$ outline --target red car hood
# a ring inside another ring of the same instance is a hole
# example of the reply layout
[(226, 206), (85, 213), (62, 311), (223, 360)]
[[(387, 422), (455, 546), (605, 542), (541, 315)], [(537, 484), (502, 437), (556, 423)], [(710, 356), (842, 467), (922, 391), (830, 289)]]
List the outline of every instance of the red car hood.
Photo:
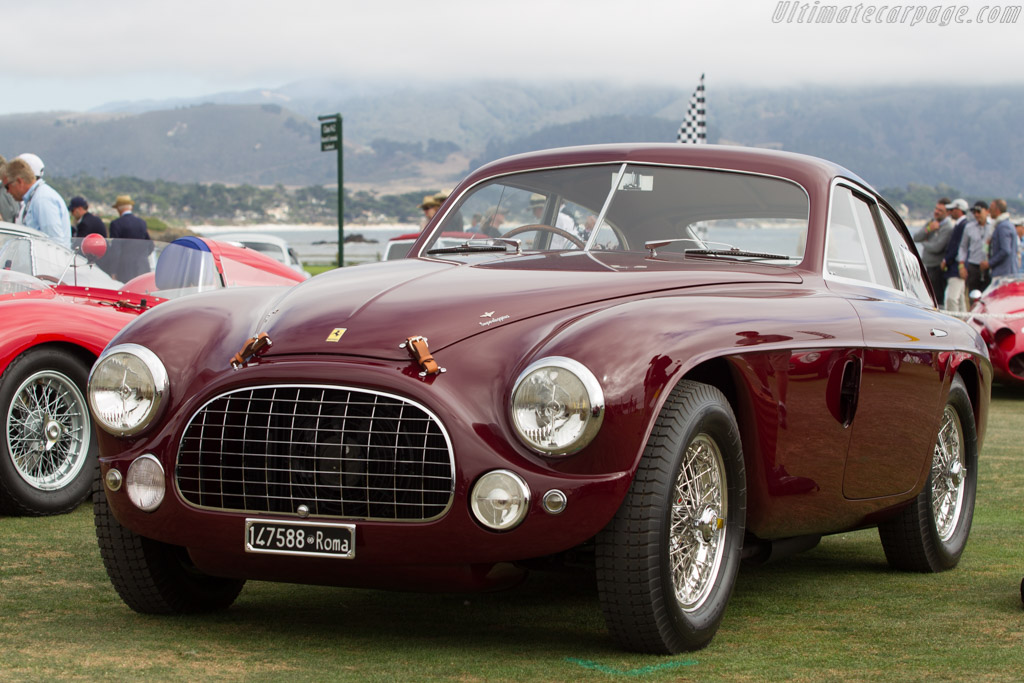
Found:
[(406, 259), (327, 272), (287, 290), (266, 312), (256, 332), (268, 332), (273, 344), (267, 355), (334, 353), (400, 359), (409, 355), (398, 346), (410, 336), (426, 336), (433, 352), (476, 334), (541, 314), (591, 303), (704, 285), (802, 282), (793, 269), (734, 261), (718, 262), (690, 259), (685, 264), (621, 255), (597, 259), (578, 252), (572, 254), (527, 256), (482, 261), (472, 265), (416, 259)]

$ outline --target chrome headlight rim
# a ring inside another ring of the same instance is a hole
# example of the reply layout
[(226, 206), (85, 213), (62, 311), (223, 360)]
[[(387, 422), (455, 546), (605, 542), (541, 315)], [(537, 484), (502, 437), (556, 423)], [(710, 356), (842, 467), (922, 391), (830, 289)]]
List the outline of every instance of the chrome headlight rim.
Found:
[[(513, 386), (510, 401), (511, 422), (515, 432), (523, 444), (536, 453), (547, 456), (567, 456), (579, 452), (591, 442), (600, 430), (605, 415), (605, 400), (601, 385), (594, 373), (579, 361), (563, 356), (548, 356), (530, 363), (518, 376)], [(574, 440), (559, 447), (546, 447), (524, 433), (516, 416), (518, 393), (523, 384), (530, 376), (545, 368), (556, 368), (570, 372), (578, 379), (586, 391), (589, 408), (586, 424)]]
[[(88, 402), (94, 420), (99, 427), (112, 435), (121, 437), (137, 435), (151, 426), (161, 413), (169, 384), (169, 377), (163, 364), (153, 351), (141, 345), (132, 343), (114, 345), (104, 350), (90, 371), (88, 387)], [(153, 384), (153, 393), (152, 404), (137, 423), (131, 426), (115, 425), (106, 421), (95, 403), (94, 378), (104, 362), (108, 362), (114, 356), (120, 354), (131, 355), (140, 360), (149, 374)]]

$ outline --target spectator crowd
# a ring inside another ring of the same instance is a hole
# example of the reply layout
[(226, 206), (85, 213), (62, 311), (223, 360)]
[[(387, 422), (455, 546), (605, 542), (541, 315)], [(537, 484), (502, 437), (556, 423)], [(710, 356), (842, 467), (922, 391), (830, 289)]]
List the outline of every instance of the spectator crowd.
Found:
[(969, 206), (967, 200), (960, 198), (952, 200), (944, 196), (936, 203), (932, 219), (913, 234), (939, 307), (956, 313), (968, 310), (970, 292), (983, 291), (996, 277), (1016, 275), (1021, 270), (1022, 240), (1024, 236), (1024, 222), (1011, 220), (1006, 200), (999, 198), (990, 201), (978, 200)]
[[(106, 238), (108, 230), (102, 219), (89, 212), (89, 203), (82, 197), (76, 196), (68, 203), (44, 180), (44, 163), (37, 154), (23, 153), (8, 161), (0, 154), (0, 220), (21, 225), (39, 231), (65, 247), (71, 247), (73, 238), (81, 239), (91, 234), (99, 234)], [(129, 195), (120, 195), (112, 206), (121, 216), (110, 223), (109, 238), (151, 240), (146, 222), (132, 214), (134, 203)]]

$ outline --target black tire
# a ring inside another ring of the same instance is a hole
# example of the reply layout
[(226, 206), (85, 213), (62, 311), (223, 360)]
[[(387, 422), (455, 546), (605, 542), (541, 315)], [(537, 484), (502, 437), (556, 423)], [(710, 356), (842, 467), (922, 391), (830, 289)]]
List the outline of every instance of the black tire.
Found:
[(978, 443), (975, 421), (969, 396), (961, 378), (957, 375), (953, 380), (944, 410), (934, 449), (931, 470), (922, 491), (899, 515), (879, 525), (879, 534), (886, 557), (891, 567), (899, 570), (934, 573), (955, 567), (966, 545), (972, 524), (978, 473)]
[(3, 425), (3, 433), (0, 437), (0, 513), (38, 516), (65, 513), (73, 509), (87, 498), (98, 467), (96, 442), (85, 396), (88, 373), (87, 365), (68, 352), (55, 348), (38, 348), (27, 351), (13, 360), (0, 378), (0, 421)]
[(229, 608), (244, 586), (245, 580), (220, 578), (202, 574), (192, 565), (184, 548), (163, 543), (138, 535), (121, 525), (111, 512), (102, 484), (98, 483), (93, 498), (94, 520), (101, 557), (110, 580), (122, 600), (134, 611), (146, 614), (179, 614), (209, 612)]
[[(746, 487), (742, 448), (735, 416), (725, 397), (716, 387), (684, 380), (673, 391), (657, 421), (629, 491), (616, 516), (597, 537), (596, 562), (599, 599), (611, 634), (627, 649), (643, 652), (669, 654), (706, 647), (717, 631), (733, 589), (740, 562), (746, 514)], [(694, 573), (701, 574), (693, 584), (686, 583), (683, 569), (674, 569), (685, 561)], [(699, 461), (705, 464), (703, 477), (693, 476), (689, 466)], [(703, 561), (699, 556), (702, 547), (710, 552)], [(703, 502), (695, 506), (697, 494), (702, 494)]]

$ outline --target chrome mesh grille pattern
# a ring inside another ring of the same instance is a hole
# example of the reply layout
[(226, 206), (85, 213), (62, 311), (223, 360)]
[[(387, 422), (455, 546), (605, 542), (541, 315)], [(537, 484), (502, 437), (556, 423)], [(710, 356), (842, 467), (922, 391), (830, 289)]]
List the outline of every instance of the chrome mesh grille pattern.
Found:
[(431, 520), (442, 514), (450, 503), (454, 486), (453, 462), (449, 442), (439, 422), (422, 407), (398, 397), (363, 390), (313, 386), (269, 386), (230, 392), (209, 402), (192, 417), (180, 442), (175, 477), (181, 496), (194, 506), (252, 513), (294, 514), (301, 504), (314, 516), (405, 521)]

